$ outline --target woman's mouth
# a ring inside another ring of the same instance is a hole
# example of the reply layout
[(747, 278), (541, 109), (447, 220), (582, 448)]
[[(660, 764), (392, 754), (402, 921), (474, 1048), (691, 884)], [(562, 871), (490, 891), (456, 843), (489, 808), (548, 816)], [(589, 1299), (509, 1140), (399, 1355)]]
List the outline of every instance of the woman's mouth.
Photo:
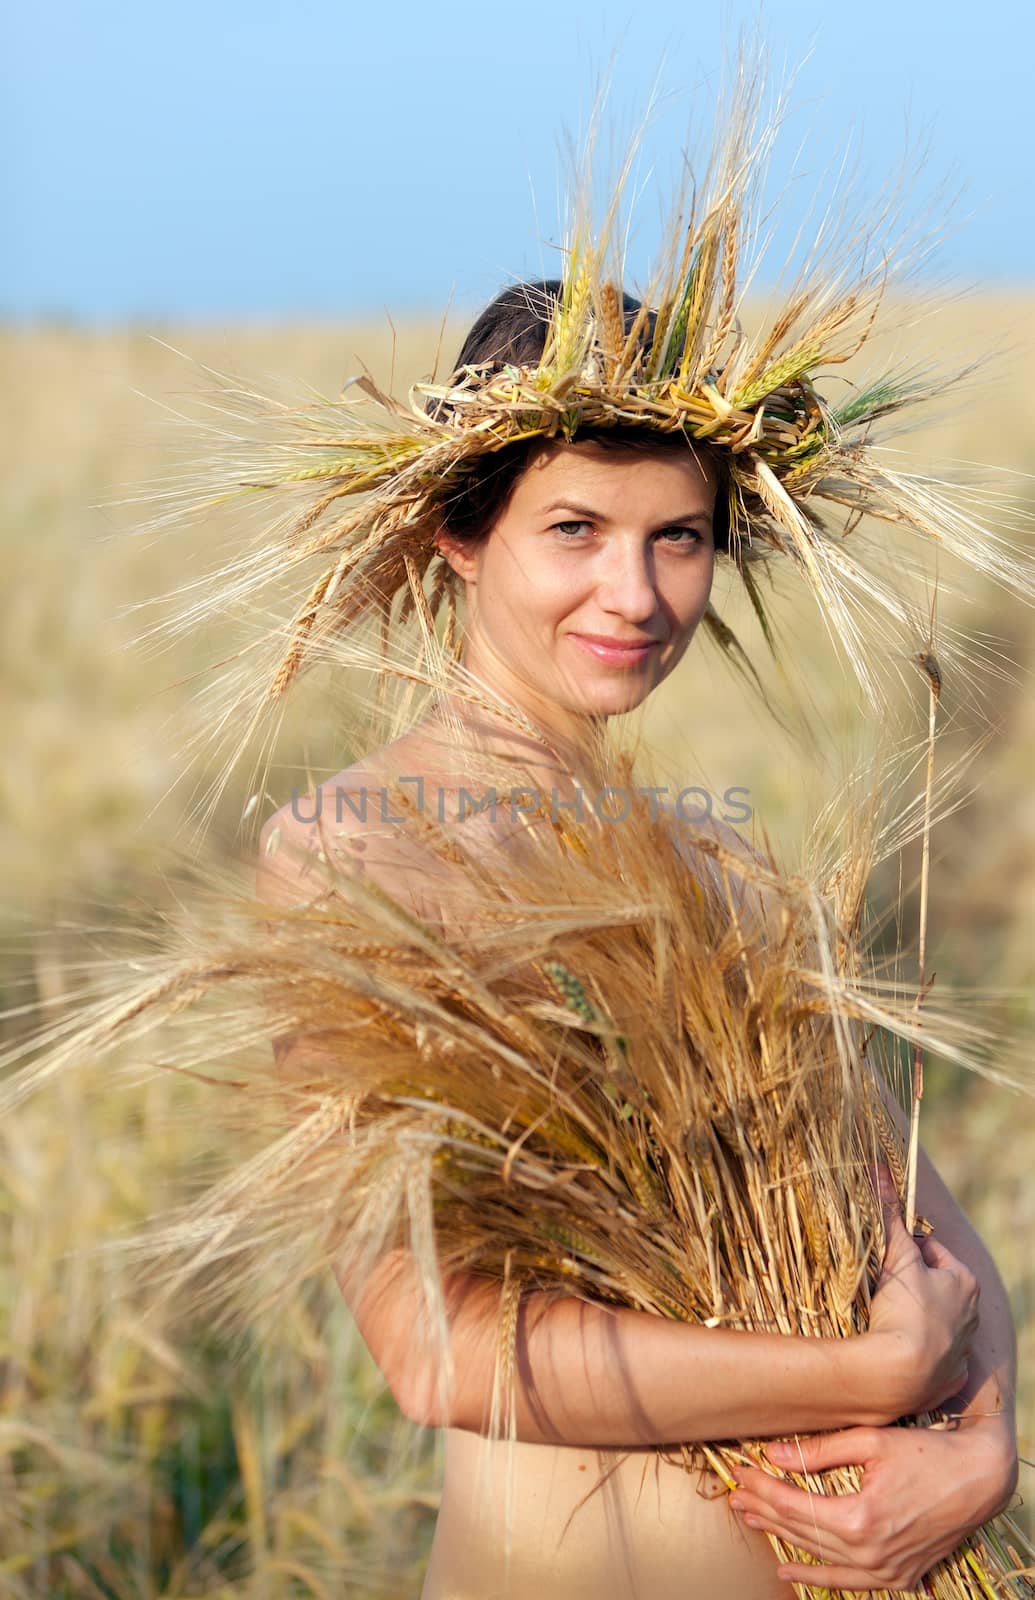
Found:
[(655, 640), (623, 642), (601, 636), (573, 633), (569, 636), (584, 650), (609, 665), (626, 667), (639, 664), (647, 659), (650, 653), (661, 642)]

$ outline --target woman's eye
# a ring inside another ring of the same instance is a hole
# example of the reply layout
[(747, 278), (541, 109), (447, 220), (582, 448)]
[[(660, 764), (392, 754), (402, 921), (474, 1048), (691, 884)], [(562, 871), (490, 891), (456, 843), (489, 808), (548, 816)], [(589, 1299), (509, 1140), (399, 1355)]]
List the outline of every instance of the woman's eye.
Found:
[[(689, 545), (698, 543), (702, 541), (703, 535), (697, 528), (676, 526), (671, 528), (663, 530), (660, 536), (666, 542)], [(669, 538), (670, 535), (683, 536), (676, 538)]]
[[(703, 540), (703, 534), (697, 528), (676, 525), (659, 531), (658, 538), (679, 547), (700, 544)], [(552, 528), (566, 536), (570, 533), (577, 536), (579, 530), (591, 528), (591, 524), (583, 520), (569, 519), (554, 524)]]

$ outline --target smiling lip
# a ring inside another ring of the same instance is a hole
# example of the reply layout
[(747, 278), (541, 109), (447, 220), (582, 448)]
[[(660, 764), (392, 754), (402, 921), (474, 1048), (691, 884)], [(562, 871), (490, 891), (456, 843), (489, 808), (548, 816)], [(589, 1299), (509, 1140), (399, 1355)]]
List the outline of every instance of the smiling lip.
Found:
[(638, 663), (646, 659), (651, 649), (661, 642), (657, 640), (631, 641), (627, 642), (603, 636), (574, 633), (570, 635), (575, 642), (598, 659), (614, 665), (626, 666)]

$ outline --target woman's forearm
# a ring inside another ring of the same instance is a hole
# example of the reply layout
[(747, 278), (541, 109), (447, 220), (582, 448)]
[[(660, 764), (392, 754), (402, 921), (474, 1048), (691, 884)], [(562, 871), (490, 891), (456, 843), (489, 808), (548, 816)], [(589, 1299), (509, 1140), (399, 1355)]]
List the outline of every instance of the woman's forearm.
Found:
[(958, 1397), (946, 1409), (972, 1421), (984, 1415), (1001, 1417), (1006, 1426), (1013, 1429), (1017, 1367), (1016, 1337), (1007, 1292), (988, 1249), (966, 1217), (928, 1157), (921, 1148), (917, 1173), (917, 1200), (919, 1212), (931, 1222), (935, 1236), (968, 1266), (980, 1285), (980, 1323), (970, 1351), (968, 1381)]
[[(688, 1325), (629, 1309), (606, 1307), (573, 1299), (553, 1300), (534, 1296), (524, 1308), (518, 1331), (517, 1386), (517, 1437), (535, 1441), (605, 1446), (637, 1446), (821, 1429), (846, 1419), (875, 1420), (869, 1352), (856, 1340), (804, 1338)], [(457, 1396), (460, 1403), (453, 1425), (481, 1430), (484, 1426), (477, 1381)]]
[[(518, 1319), (514, 1384), (517, 1439), (528, 1442), (620, 1448), (820, 1430), (852, 1423), (883, 1423), (895, 1414), (892, 1340), (873, 1335), (846, 1339), (809, 1338), (691, 1326), (647, 1313), (531, 1292), (523, 1298)], [(488, 1432), (498, 1335), (500, 1292), (498, 1285), (468, 1274), (455, 1276), (447, 1287), (451, 1384), (447, 1387), (443, 1362), (427, 1331), (416, 1277), (405, 1253), (400, 1253), (358, 1291), (344, 1274), (341, 1281), (363, 1334), (403, 1410), (416, 1422)]]
[[(935, 1237), (966, 1264), (977, 1280), (980, 1288), (980, 1322), (970, 1350), (968, 1380), (958, 1396), (945, 1409), (973, 1421), (984, 1415), (999, 1417), (1013, 1437), (1017, 1367), (1016, 1336), (1007, 1292), (990, 1253), (921, 1145), (917, 1169), (917, 1210), (932, 1225)], [(906, 1146), (910, 1126), (906, 1114), (886, 1085), (879, 1085), (881, 1097)]]

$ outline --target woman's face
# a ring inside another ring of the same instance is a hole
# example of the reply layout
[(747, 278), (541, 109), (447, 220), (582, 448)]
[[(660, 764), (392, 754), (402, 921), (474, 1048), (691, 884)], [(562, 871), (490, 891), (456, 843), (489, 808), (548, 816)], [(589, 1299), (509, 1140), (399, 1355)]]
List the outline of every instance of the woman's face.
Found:
[(683, 655), (708, 604), (714, 569), (713, 516), (717, 479), (706, 452), (629, 453), (578, 441), (550, 447), (523, 471), (502, 514), (483, 540), (465, 547), (442, 533), (438, 547), (466, 585), (467, 617), (466, 666), (532, 714), (556, 705), (576, 714), (614, 715), (633, 710), (671, 671)]

